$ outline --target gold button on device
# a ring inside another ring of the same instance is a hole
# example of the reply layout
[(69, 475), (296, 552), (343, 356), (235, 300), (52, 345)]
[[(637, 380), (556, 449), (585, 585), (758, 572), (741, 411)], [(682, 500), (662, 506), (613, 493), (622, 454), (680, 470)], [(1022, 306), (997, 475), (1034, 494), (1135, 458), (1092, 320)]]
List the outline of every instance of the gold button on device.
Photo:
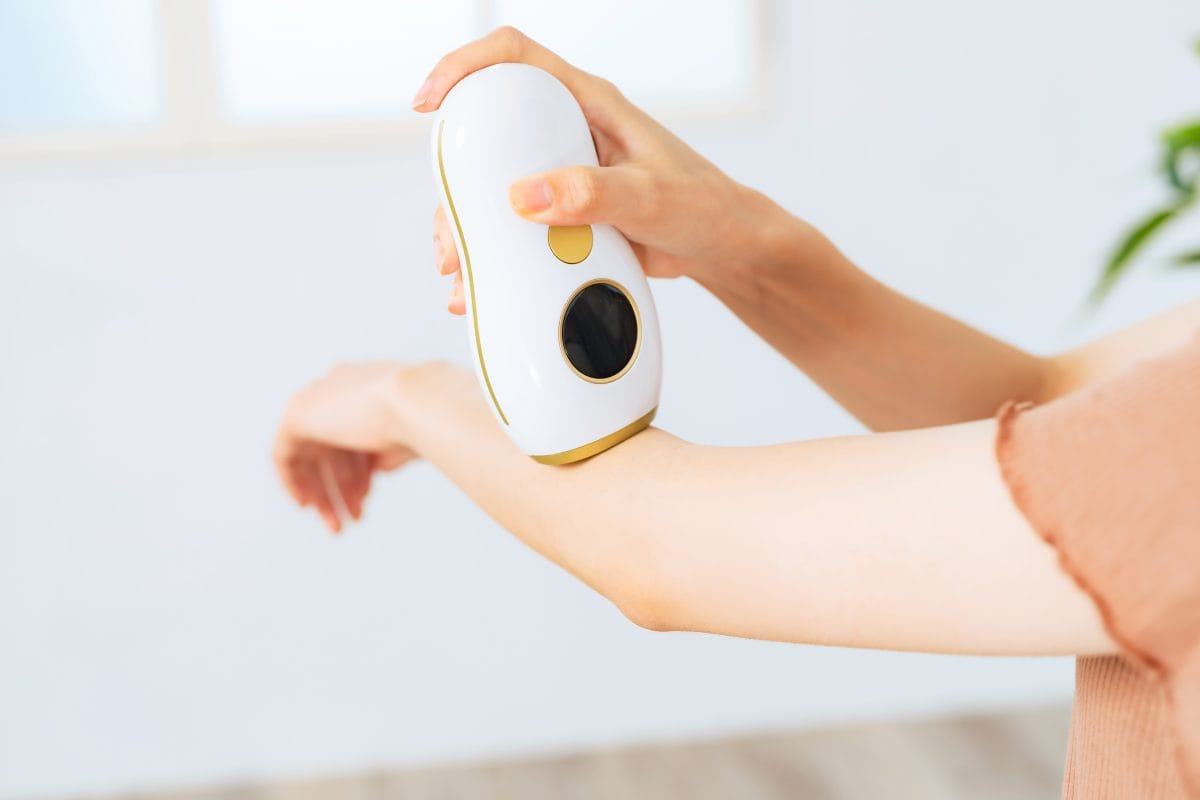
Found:
[(548, 230), (548, 244), (554, 255), (561, 261), (567, 264), (576, 264), (585, 260), (590, 253), (593, 245), (593, 234), (589, 225), (577, 225), (575, 226), (550, 226)]

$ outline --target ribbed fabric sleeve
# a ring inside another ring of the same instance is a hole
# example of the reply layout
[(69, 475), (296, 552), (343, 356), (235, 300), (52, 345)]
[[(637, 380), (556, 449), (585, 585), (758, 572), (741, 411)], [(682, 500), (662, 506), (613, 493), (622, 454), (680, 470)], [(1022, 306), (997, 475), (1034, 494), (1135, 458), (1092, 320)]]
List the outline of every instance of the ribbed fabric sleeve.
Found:
[(1075, 698), (1064, 781), (1064, 798), (1167, 798), (1186, 797), (1181, 784), (1171, 722), (1170, 707), (1161, 682), (1147, 679), (1123, 657), (1086, 657), (1077, 660)]
[(996, 455), (1014, 500), (1034, 528), (1058, 552), (1061, 566), (1094, 601), (1121, 656), (1080, 659), (1064, 794), (1069, 798), (1200, 798), (1200, 336), (1173, 354), (1144, 362), (1116, 378), (1037, 408), (1011, 404), (1000, 411)]

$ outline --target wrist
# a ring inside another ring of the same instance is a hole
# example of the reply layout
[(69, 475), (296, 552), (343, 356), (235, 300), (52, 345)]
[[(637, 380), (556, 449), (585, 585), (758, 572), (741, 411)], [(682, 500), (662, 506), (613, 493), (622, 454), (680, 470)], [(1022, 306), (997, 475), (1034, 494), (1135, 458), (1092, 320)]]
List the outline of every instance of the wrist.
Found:
[(734, 183), (734, 190), (726, 205), (727, 212), (725, 230), (720, 234), (725, 243), (719, 256), (693, 271), (690, 277), (716, 295), (748, 294), (764, 270), (774, 270), (782, 266), (795, 270), (815, 248), (818, 239), (824, 239), (811, 225), (792, 215), (764, 194), (746, 186)]
[(729, 246), (723, 249), (722, 257), (693, 272), (691, 277), (718, 297), (753, 296), (759, 292), (764, 281), (774, 275), (787, 274), (793, 277), (801, 277), (837, 255), (837, 250), (821, 233), (804, 221), (788, 212), (763, 193), (738, 184), (730, 205), (729, 229), (722, 236)]
[(439, 410), (445, 412), (473, 397), (474, 378), (466, 369), (450, 363), (434, 361), (398, 366), (392, 374), (388, 403), (389, 437), (395, 444), (412, 448), (419, 452), (422, 446), (421, 438), (436, 427), (435, 417)]

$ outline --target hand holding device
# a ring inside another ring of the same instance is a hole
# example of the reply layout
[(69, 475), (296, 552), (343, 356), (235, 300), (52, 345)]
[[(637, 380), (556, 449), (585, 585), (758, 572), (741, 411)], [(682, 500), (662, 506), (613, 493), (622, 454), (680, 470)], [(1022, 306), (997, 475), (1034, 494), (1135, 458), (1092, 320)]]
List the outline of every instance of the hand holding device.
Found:
[[(600, 167), (569, 166), (519, 175), (508, 191), (513, 208), (527, 219), (548, 225), (610, 224), (630, 241), (646, 275), (665, 279), (687, 275), (712, 288), (773, 254), (786, 234), (799, 222), (765, 196), (734, 181), (622, 95), (612, 83), (578, 69), (513, 28), (505, 27), (444, 56), (417, 93), (412, 106), (418, 111), (435, 111), (452, 87), (472, 73), (498, 63), (522, 63), (538, 67), (561, 80), (581, 106), (595, 146)], [(450, 218), (443, 205), (435, 215), (436, 260), (441, 273), (462, 275)], [(453, 313), (465, 312), (464, 291), (458, 278), (448, 306)]]

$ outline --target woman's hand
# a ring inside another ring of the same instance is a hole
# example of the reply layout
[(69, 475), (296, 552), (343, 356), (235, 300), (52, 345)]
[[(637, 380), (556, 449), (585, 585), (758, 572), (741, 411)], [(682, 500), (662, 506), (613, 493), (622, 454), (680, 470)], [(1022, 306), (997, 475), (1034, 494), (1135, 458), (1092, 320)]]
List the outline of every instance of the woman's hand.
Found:
[[(436, 110), (449, 90), (466, 75), (495, 63), (516, 62), (537, 66), (558, 78), (576, 96), (591, 129), (601, 167), (574, 166), (524, 178), (510, 187), (510, 201), (516, 213), (529, 220), (549, 225), (612, 224), (632, 243), (646, 273), (653, 277), (689, 276), (700, 279), (755, 258), (754, 248), (762, 248), (774, 226), (797, 222), (762, 195), (738, 184), (626, 99), (612, 83), (577, 69), (512, 27), (504, 27), (443, 57), (414, 97), (413, 109), (423, 112)], [(438, 207), (434, 220), (435, 256), (440, 273), (456, 276), (449, 304), (451, 313), (462, 314), (465, 310), (459, 260), (444, 209)]]
[(403, 368), (390, 363), (339, 366), (290, 399), (274, 447), (274, 463), (282, 482), (295, 501), (302, 506), (314, 506), (330, 530), (337, 533), (347, 517), (359, 520), (374, 472), (395, 470), (416, 456), (403, 442), (400, 433), (398, 405)]

